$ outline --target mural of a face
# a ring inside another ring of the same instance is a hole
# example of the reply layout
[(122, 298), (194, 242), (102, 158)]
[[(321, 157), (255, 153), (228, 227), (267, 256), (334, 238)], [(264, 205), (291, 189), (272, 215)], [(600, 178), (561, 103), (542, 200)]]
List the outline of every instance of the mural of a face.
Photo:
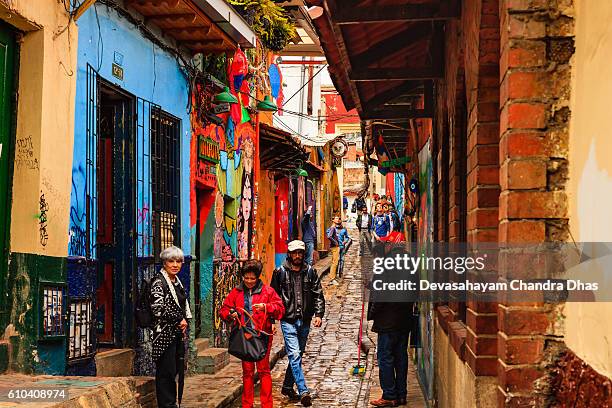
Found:
[(252, 204), (252, 192), (250, 178), (246, 177), (244, 184), (244, 189), (242, 193), (242, 199), (241, 203), (242, 215), (245, 223), (249, 221), (251, 216)]
[(215, 223), (217, 228), (221, 228), (223, 224), (224, 214), (224, 202), (223, 195), (218, 190), (215, 199)]
[(253, 164), (254, 148), (252, 140), (249, 138), (243, 139), (242, 146), (243, 162), (245, 173), (252, 174)]

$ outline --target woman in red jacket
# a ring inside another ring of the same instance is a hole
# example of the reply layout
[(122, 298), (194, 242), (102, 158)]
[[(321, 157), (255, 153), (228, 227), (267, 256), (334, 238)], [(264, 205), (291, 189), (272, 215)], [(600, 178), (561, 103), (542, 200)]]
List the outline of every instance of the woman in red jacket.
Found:
[[(232, 290), (224, 301), (223, 305), (219, 312), (222, 319), (226, 321), (231, 321), (235, 319), (242, 319), (243, 324), (252, 324), (257, 329), (272, 333), (272, 319), (280, 320), (284, 314), (284, 305), (275, 290), (261, 281), (260, 277), (263, 267), (261, 262), (256, 260), (250, 260), (245, 262), (241, 270), (242, 283)], [(272, 336), (270, 336), (266, 355), (262, 360), (255, 363), (242, 361), (243, 373), (242, 408), (252, 408), (254, 400), (254, 375), (256, 366), (261, 381), (260, 398), (262, 408), (273, 408), (272, 381), (270, 373), (269, 358), (272, 341)], [(252, 322), (241, 312), (242, 308), (254, 317)]]

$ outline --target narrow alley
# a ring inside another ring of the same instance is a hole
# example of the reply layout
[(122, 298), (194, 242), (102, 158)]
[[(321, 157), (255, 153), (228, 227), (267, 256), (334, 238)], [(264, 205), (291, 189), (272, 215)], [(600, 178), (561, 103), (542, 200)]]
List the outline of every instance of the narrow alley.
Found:
[[(339, 286), (329, 285), (329, 277), (323, 278), (327, 311), (321, 328), (312, 328), (303, 361), (303, 368), (308, 387), (314, 391), (313, 406), (322, 408), (343, 407), (368, 408), (370, 399), (380, 397), (381, 392), (378, 386), (378, 371), (376, 365), (375, 350), (372, 346), (376, 335), (365, 328), (366, 321), (364, 317), (363, 343), (365, 348), (370, 347), (371, 354), (362, 353), (361, 363), (367, 367), (363, 376), (352, 376), (350, 371), (357, 363), (357, 352), (359, 325), (362, 301), (362, 279), (361, 268), (365, 256), (358, 256), (358, 245), (352, 245), (346, 255), (343, 278)], [(285, 356), (277, 362), (272, 372), (273, 387), (275, 406), (282, 407), (302, 406), (299, 402), (289, 402), (279, 391), (289, 362)], [(408, 384), (408, 407), (413, 408), (426, 408), (413, 364), (411, 361)], [(241, 408), (240, 397), (233, 403), (232, 408)], [(354, 229), (348, 231), (353, 238), (358, 238), (358, 231)], [(254, 407), (260, 407), (257, 393)]]
[[(250, 408), (253, 393), (262, 393), (264, 408), (295, 406), (335, 407), (486, 408), (612, 408), (612, 122), (609, 118), (612, 92), (612, 0), (0, 0), (0, 407), (151, 408)], [(371, 319), (360, 332), (364, 281), (368, 281)], [(289, 363), (296, 378), (296, 388), (280, 390)], [(334, 272), (350, 239), (354, 239), (341, 278)], [(298, 364), (310, 321), (312, 325), (303, 358), (306, 388)], [(352, 375), (359, 349), (366, 369), (362, 376)], [(315, 265), (323, 278), (323, 294), (309, 265)], [(258, 334), (274, 329), (278, 330), (271, 344)], [(47, 388), (58, 388), (62, 398), (45, 398)], [(262, 379), (245, 362), (256, 362), (263, 369)]]

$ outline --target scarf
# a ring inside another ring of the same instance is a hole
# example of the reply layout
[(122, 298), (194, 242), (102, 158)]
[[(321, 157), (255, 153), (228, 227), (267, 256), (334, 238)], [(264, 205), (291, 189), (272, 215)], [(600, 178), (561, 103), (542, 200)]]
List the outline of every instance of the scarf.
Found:
[[(161, 272), (167, 283), (170, 290), (172, 296), (175, 302), (180, 308), (181, 306), (179, 303), (178, 298), (175, 291), (173, 282), (171, 281), (167, 272), (162, 268)], [(185, 309), (186, 319), (191, 319), (192, 316), (189, 304), (189, 299), (187, 295)], [(183, 291), (184, 289), (181, 281), (177, 278), (176, 278)]]

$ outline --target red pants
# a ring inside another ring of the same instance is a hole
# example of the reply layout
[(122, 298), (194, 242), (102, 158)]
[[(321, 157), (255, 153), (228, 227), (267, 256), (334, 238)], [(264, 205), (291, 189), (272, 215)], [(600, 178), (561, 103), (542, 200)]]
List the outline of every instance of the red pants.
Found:
[(272, 341), (271, 337), (269, 343), (266, 355), (263, 359), (257, 362), (242, 362), (243, 376), (243, 382), (242, 405), (243, 408), (252, 408), (254, 401), (254, 383), (255, 367), (256, 365), (259, 376), (260, 384), (260, 394), (261, 408), (273, 408), (272, 381), (270, 371), (269, 358)]

